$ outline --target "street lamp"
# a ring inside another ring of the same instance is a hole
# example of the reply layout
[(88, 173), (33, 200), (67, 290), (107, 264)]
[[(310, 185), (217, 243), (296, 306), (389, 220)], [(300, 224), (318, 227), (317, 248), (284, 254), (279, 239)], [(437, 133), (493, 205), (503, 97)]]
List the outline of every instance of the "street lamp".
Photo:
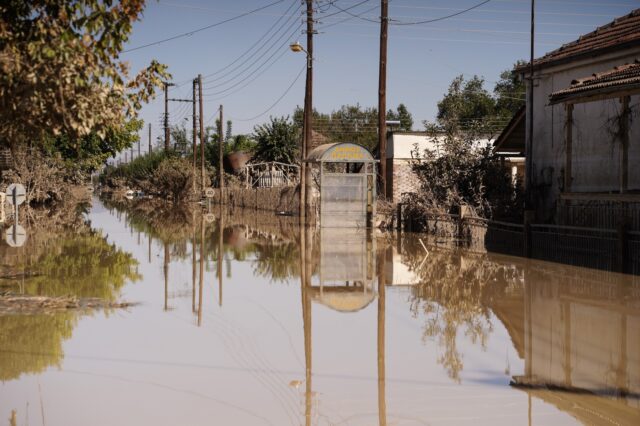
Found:
[(298, 42), (297, 42), (290, 44), (290, 50), (296, 53), (303, 52), (307, 55), (307, 68), (311, 68), (311, 60), (312, 60), (311, 56), (307, 50)]
[(308, 33), (308, 45), (311, 50), (307, 50), (298, 42), (292, 43), (289, 47), (294, 53), (305, 52), (307, 59), (307, 69), (305, 93), (304, 108), (304, 123), (303, 127), (304, 131), (303, 136), (301, 154), (302, 158), (300, 172), (300, 207), (299, 211), (300, 219), (300, 223), (306, 225), (306, 209), (308, 202), (308, 194), (307, 185), (310, 178), (306, 177), (307, 171), (306, 162), (307, 151), (312, 138), (312, 57), (313, 47), (311, 39)]

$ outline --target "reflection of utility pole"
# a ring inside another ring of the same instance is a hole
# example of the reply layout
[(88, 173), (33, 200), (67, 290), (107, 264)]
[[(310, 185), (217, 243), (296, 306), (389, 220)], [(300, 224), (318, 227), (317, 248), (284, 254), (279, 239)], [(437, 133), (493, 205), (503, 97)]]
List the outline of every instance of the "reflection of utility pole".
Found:
[(300, 227), (300, 241), (301, 261), (300, 270), (303, 321), (304, 339), (305, 363), (305, 425), (311, 425), (312, 413), (312, 339), (311, 330), (312, 332), (311, 313), (312, 308), (310, 296), (308, 292), (310, 284), (307, 273), (308, 267), (307, 263), (308, 255), (307, 251), (311, 249), (307, 245), (305, 227)]
[(203, 294), (202, 296), (203, 288), (204, 269), (205, 247), (205, 229), (204, 214), (201, 217), (201, 231), (200, 254), (200, 266), (199, 285), (198, 316), (197, 323), (199, 327), (202, 322), (202, 312)]
[(378, 405), (379, 423), (381, 426), (386, 425), (386, 391), (385, 386), (386, 382), (385, 357), (385, 322), (386, 284), (385, 280), (386, 276), (385, 266), (386, 258), (386, 247), (380, 250), (380, 254), (378, 262), (378, 313), (377, 336), (377, 345), (378, 349), (377, 353), (378, 375)]
[(151, 235), (149, 235), (148, 240), (148, 263), (151, 263), (151, 255), (152, 239)]
[(163, 264), (164, 284), (164, 310), (167, 311), (168, 309), (168, 281), (169, 269), (170, 255), (168, 243), (164, 242), (164, 260)]
[(222, 290), (223, 286), (223, 270), (222, 266), (223, 254), (223, 241), (224, 221), (223, 216), (222, 205), (220, 205), (219, 215), (219, 221), (218, 244), (218, 265), (217, 272), (218, 276), (219, 292), (219, 306), (222, 306), (222, 300), (223, 294)]
[(196, 290), (195, 285), (197, 272), (196, 271), (196, 253), (197, 249), (196, 238), (196, 226), (194, 221), (193, 231), (192, 246), (191, 248), (192, 252), (192, 312), (196, 313), (195, 312), (195, 292)]
[(383, 197), (387, 197), (386, 154), (386, 80), (387, 50), (388, 16), (388, 0), (381, 0), (381, 15), (380, 38), (379, 80), (378, 107), (378, 145), (380, 165), (381, 184), (381, 192)]

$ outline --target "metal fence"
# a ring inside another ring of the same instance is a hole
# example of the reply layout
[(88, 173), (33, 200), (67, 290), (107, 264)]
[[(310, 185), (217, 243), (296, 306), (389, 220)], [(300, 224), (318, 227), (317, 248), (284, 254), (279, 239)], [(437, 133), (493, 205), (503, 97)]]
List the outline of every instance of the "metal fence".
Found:
[(583, 227), (602, 229), (614, 229), (622, 223), (631, 230), (636, 231), (640, 231), (640, 203), (630, 202), (583, 201), (570, 201), (560, 206), (560, 225)]
[(276, 162), (249, 164), (244, 167), (245, 183), (245, 188), (268, 188), (295, 185), (299, 180), (299, 166), (291, 164)]

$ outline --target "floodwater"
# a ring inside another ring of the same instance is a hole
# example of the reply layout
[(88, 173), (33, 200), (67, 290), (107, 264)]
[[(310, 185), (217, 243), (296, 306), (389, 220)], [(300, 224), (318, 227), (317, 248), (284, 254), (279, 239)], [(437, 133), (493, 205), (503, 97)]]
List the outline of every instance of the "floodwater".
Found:
[(24, 248), (1, 247), (2, 266), (20, 278), (1, 281), (2, 288), (42, 295), (74, 295), (140, 303), (130, 308), (28, 315), (0, 315), (0, 425), (553, 425), (640, 425), (640, 278), (507, 256), (453, 249), (423, 236), (403, 236), (326, 230), (301, 232), (289, 218), (231, 213), (205, 215), (175, 212), (165, 215), (152, 209), (121, 210), (95, 200), (89, 215), (90, 226), (73, 231), (31, 232)]

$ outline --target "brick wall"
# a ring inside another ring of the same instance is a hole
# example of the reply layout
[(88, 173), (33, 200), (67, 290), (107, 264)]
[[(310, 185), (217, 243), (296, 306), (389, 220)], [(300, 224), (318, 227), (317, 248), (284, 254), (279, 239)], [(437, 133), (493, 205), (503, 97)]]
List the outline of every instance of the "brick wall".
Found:
[(390, 182), (387, 183), (392, 192), (389, 197), (391, 202), (396, 203), (400, 201), (403, 193), (412, 192), (416, 192), (419, 187), (419, 181), (417, 175), (412, 171), (410, 160), (401, 160), (397, 159), (393, 160), (389, 159), (388, 162), (387, 169), (390, 170)]

